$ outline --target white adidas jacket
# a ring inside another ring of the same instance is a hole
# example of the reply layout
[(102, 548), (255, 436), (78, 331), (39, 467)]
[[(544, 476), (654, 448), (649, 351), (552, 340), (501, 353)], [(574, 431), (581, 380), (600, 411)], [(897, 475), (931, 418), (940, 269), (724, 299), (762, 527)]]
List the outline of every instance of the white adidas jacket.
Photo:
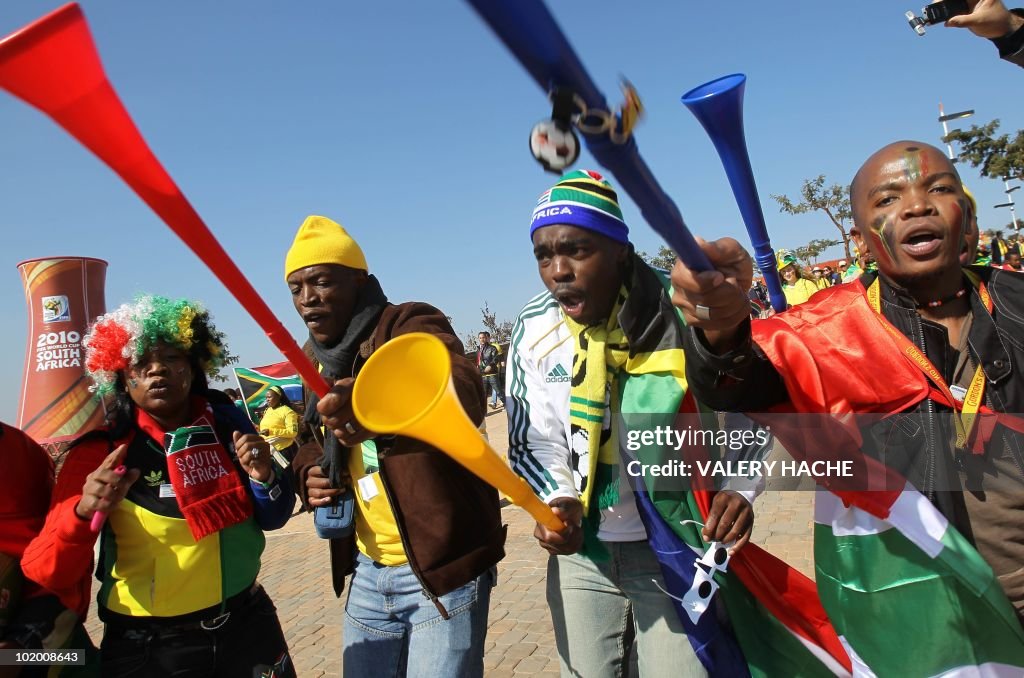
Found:
[[(573, 335), (566, 325), (558, 301), (547, 291), (531, 299), (518, 316), (513, 329), (507, 360), (506, 380), (509, 439), (508, 458), (513, 470), (524, 479), (544, 503), (560, 497), (580, 498), (590, 461), (573, 449), (570, 425), (570, 378), (575, 347)], [(764, 478), (750, 479), (729, 479), (725, 487), (738, 491), (750, 504), (764, 488)], [(586, 450), (586, 443), (581, 440), (576, 449)], [(732, 453), (730, 457), (747, 455)]]
[[(548, 291), (531, 299), (519, 314), (512, 332), (506, 367), (507, 412), (509, 423), (509, 464), (545, 503), (560, 497), (580, 498), (583, 476), (577, 472), (574, 477), (570, 443), (570, 375), (575, 346), (573, 335), (564, 322), (559, 304)], [(575, 465), (585, 474), (590, 467), (586, 460)]]

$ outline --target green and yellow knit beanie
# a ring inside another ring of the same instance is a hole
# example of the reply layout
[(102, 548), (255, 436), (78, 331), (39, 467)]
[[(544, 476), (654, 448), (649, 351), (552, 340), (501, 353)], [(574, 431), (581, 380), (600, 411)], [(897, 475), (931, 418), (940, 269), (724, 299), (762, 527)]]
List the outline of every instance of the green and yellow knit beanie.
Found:
[(542, 194), (533, 212), (530, 233), (531, 238), (535, 230), (552, 225), (570, 225), (593, 231), (622, 243), (628, 243), (628, 229), (619, 206), (616, 192), (600, 173), (590, 170), (576, 170), (563, 175), (553, 187)]

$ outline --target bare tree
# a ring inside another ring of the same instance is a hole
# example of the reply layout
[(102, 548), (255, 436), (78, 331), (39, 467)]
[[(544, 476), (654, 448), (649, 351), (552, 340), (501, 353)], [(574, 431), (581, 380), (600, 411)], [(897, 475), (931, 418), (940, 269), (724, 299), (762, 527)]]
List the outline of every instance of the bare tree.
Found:
[[(484, 329), (479, 331), (487, 331), (490, 335), (493, 342), (499, 344), (503, 344), (510, 340), (513, 327), (513, 321), (509, 320), (498, 320), (495, 313), (490, 310), (487, 301), (481, 310), (482, 318), (482, 322)], [(467, 350), (475, 350), (479, 347), (479, 343), (477, 339), (478, 331), (467, 335), (465, 343)]]
[(851, 260), (850, 239), (846, 223), (852, 220), (852, 212), (850, 204), (848, 186), (834, 184), (825, 188), (825, 175), (820, 175), (816, 178), (804, 180), (801, 190), (802, 202), (794, 202), (784, 195), (770, 195), (780, 206), (780, 211), (791, 214), (800, 214), (815, 211), (821, 211), (826, 215), (841, 234), (846, 258)]

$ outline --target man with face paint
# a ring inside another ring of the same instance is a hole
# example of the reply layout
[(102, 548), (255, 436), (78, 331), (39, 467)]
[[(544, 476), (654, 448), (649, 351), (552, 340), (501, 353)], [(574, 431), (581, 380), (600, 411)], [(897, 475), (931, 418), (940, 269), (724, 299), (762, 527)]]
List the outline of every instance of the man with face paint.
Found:
[[(929, 501), (938, 523), (946, 522), (965, 539), (965, 549), (984, 559), (1012, 607), (1004, 607), (1009, 619), (1024, 619), (1024, 428), (1024, 344), (1024, 277), (987, 267), (962, 268), (961, 256), (977, 238), (973, 201), (966, 195), (955, 168), (940, 150), (920, 142), (899, 141), (874, 153), (856, 174), (850, 190), (855, 225), (851, 232), (860, 250), (876, 256), (878, 273), (866, 272), (857, 282), (825, 290), (802, 306), (753, 325), (736, 321), (751, 274), (751, 258), (735, 241), (724, 239), (703, 245), (716, 270), (698, 273), (677, 262), (673, 274), (674, 302), (688, 321), (687, 377), (698, 398), (717, 409), (758, 413), (773, 408), (805, 413), (902, 413), (914, 416), (887, 420), (863, 432), (862, 454), (878, 456), (880, 434), (902, 435), (899, 456), (880, 457)], [(903, 642), (914, 644), (936, 629), (922, 618), (912, 630), (900, 625)], [(827, 611), (839, 630), (843, 622), (843, 606), (823, 596)], [(853, 649), (868, 662), (874, 648), (854, 645)], [(954, 415), (971, 409), (980, 416), (969, 418)], [(911, 423), (909, 429), (899, 430), (898, 422)], [(1005, 602), (1001, 596), (994, 605), (1002, 610)], [(885, 617), (870, 620), (885, 627)]]
[[(547, 592), (563, 676), (611, 676), (629, 658), (632, 636), (637, 644), (641, 675), (705, 675), (705, 671), (692, 650), (671, 599), (651, 583), (666, 587), (626, 471), (624, 414), (675, 415), (685, 394), (682, 325), (668, 298), (668, 281), (634, 253), (613, 187), (597, 172), (583, 170), (570, 172), (541, 197), (532, 215), (531, 238), (540, 277), (548, 290), (528, 302), (514, 325), (509, 352), (509, 462), (542, 500), (550, 504), (568, 527), (557, 533), (538, 523), (534, 535), (549, 554)], [(751, 496), (725, 490), (715, 495), (703, 535), (706, 541), (733, 542), (736, 551), (748, 541), (752, 524)], [(666, 500), (658, 506), (659, 513), (671, 503), (674, 519), (659, 518), (676, 526), (685, 505)], [(751, 313), (744, 288), (743, 318)]]

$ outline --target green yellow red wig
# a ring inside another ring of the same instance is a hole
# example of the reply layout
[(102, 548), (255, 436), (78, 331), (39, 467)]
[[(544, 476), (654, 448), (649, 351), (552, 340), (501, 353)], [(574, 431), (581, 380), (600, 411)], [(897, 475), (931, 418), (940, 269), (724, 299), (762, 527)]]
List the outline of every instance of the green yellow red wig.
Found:
[(138, 361), (147, 351), (159, 342), (184, 350), (203, 373), (212, 378), (228, 362), (229, 356), (223, 334), (216, 329), (208, 312), (197, 302), (186, 299), (173, 300), (157, 295), (142, 295), (130, 304), (124, 304), (113, 311), (98, 317), (87, 333), (84, 342), (86, 350), (86, 371), (94, 382), (94, 390), (101, 394), (107, 394), (114, 390), (120, 374)]

